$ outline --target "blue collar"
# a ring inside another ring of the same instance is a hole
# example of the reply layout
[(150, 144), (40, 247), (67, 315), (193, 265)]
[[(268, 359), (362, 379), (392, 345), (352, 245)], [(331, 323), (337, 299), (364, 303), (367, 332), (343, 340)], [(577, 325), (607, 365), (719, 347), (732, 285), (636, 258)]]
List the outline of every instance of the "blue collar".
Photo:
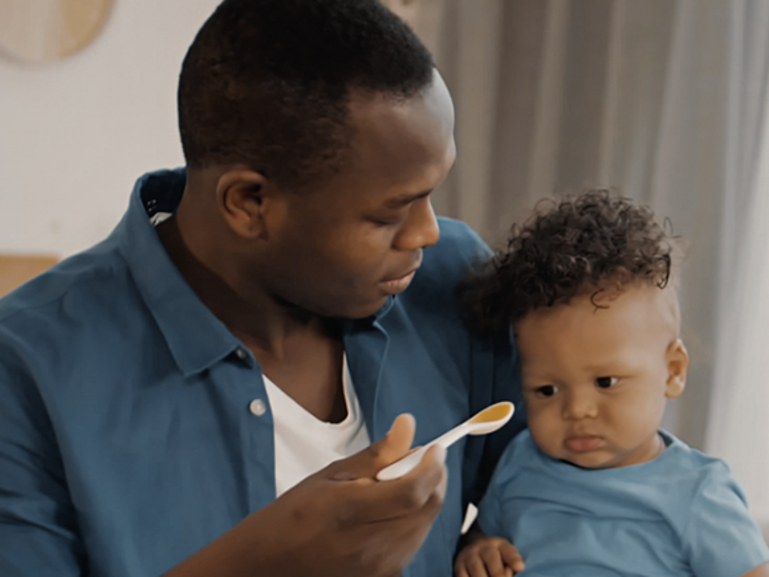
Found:
[(157, 212), (173, 212), (181, 200), (186, 180), (186, 170), (179, 169), (148, 173), (138, 180), (131, 195), (129, 209), (115, 231), (121, 252), (128, 264), (142, 298), (156, 321), (179, 368), (186, 378), (207, 369), (228, 356), (242, 345), (220, 320), (206, 307), (187, 283), (166, 252), (149, 218)]
[[(129, 209), (115, 231), (121, 252), (128, 264), (142, 298), (156, 321), (180, 370), (186, 378), (211, 367), (240, 348), (246, 350), (242, 344), (216, 316), (205, 306), (180, 273), (166, 252), (150, 219), (159, 212), (173, 213), (181, 201), (186, 181), (186, 169), (180, 168), (173, 170), (162, 170), (143, 175), (135, 184), (130, 200)], [(391, 296), (373, 316), (344, 323), (346, 327), (368, 325), (384, 331), (379, 323), (392, 308), (396, 298)], [(249, 352), (246, 357), (246, 362), (255, 363)]]

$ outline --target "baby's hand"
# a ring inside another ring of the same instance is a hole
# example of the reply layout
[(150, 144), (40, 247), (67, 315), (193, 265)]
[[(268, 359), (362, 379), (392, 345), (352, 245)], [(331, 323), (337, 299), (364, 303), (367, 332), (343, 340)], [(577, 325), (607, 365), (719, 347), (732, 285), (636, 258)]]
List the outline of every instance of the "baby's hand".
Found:
[(524, 570), (523, 560), (516, 547), (503, 538), (495, 537), (481, 537), (464, 547), (458, 555), (455, 562), (455, 577), (510, 577)]

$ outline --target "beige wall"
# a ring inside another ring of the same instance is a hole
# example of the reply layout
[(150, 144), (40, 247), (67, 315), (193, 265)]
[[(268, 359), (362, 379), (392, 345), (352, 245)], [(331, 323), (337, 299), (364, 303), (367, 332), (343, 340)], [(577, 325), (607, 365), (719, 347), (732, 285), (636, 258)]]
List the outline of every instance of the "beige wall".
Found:
[(64, 61), (42, 66), (23, 65), (0, 55), (0, 252), (40, 252), (68, 255), (94, 244), (108, 233), (122, 216), (133, 182), (143, 171), (182, 164), (182, 156), (176, 128), (175, 91), (181, 60), (196, 31), (219, 0), (117, 0), (101, 34), (85, 50)]

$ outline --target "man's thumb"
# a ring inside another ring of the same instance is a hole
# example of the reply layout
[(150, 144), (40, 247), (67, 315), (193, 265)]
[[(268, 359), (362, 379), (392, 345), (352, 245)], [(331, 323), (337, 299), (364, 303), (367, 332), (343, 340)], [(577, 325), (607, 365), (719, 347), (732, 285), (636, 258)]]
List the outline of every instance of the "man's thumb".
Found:
[(403, 413), (396, 418), (389, 432), (380, 440), (350, 457), (332, 464), (333, 471), (332, 478), (336, 480), (351, 480), (361, 478), (374, 478), (378, 471), (403, 457), (409, 453), (414, 436), (416, 426), (414, 417), (407, 413)]

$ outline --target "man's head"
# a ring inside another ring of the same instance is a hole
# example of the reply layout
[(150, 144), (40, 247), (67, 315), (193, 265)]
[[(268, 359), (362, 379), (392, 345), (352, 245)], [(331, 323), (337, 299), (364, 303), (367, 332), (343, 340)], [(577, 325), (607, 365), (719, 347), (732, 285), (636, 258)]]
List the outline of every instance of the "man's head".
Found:
[(179, 88), (180, 127), (189, 171), (188, 185), (178, 218), (196, 221), (182, 233), (191, 250), (248, 301), (261, 294), (282, 305), (323, 316), (357, 318), (374, 314), (390, 295), (404, 291), (421, 262), (422, 250), (438, 241), (437, 225), (428, 195), (445, 177), (454, 162), (453, 106), (446, 86), (434, 68), (429, 53), (404, 23), (374, 0), (225, 0), (199, 33), (185, 60)]
[(188, 167), (195, 168), (219, 165), (241, 164), (261, 173), (286, 191), (311, 187), (342, 169), (356, 128), (350, 123), (348, 103), (353, 94), (366, 92), (404, 101), (419, 94), (434, 81), (432, 57), (410, 29), (376, 0), (225, 0), (202, 27), (188, 52), (181, 71), (178, 95), (180, 133)]
[(679, 396), (684, 390), (688, 356), (679, 335), (679, 309), (671, 269), (674, 244), (655, 220), (651, 211), (602, 191), (593, 191), (561, 202), (540, 213), (512, 235), (507, 250), (497, 255), (485, 276), (477, 280), (473, 306), (489, 320), (513, 323), (520, 354), (524, 396), (532, 435), (542, 450), (551, 456), (588, 468), (618, 467), (641, 463), (656, 457), (661, 447), (657, 433), (667, 399)]

